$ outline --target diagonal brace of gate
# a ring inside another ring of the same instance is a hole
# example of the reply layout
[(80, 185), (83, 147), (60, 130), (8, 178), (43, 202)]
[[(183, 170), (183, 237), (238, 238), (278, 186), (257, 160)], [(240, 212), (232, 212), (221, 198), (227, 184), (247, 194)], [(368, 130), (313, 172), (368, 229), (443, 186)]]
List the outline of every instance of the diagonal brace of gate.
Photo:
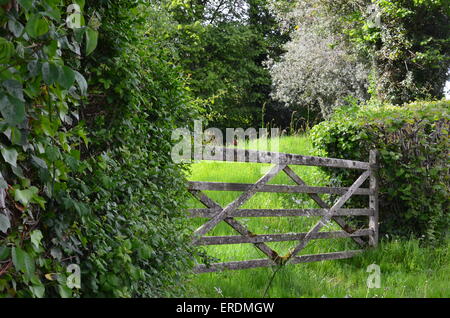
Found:
[[(202, 192), (197, 190), (190, 190), (190, 193), (195, 197), (203, 204), (207, 207), (215, 210), (220, 211), (224, 209), (216, 202), (210, 198)], [(226, 223), (240, 234), (243, 236), (252, 236), (254, 235), (247, 227), (231, 217), (227, 217), (223, 220)], [(277, 252), (270, 248), (267, 244), (261, 242), (259, 243), (254, 243), (254, 246), (266, 255), (271, 259), (276, 262), (280, 260), (280, 258)]]
[[(284, 167), (284, 171), (293, 181), (299, 185), (304, 186), (308, 185), (288, 166)], [(343, 218), (336, 216), (335, 215), (332, 219), (345, 231), (350, 234), (356, 231), (353, 229), (345, 222)], [(322, 200), (318, 194), (314, 193), (307, 194), (322, 208), (326, 209), (330, 209), (330, 206), (326, 202)], [(363, 248), (366, 244), (361, 238), (352, 236), (352, 239), (358, 244)]]
[(332, 218), (336, 211), (342, 207), (359, 187), (361, 186), (370, 175), (372, 171), (365, 171), (353, 184), (343, 196), (337, 201), (314, 227), (306, 234), (304, 238), (288, 255), (285, 259), (285, 263), (287, 263), (303, 249), (304, 249), (309, 242), (313, 237), (313, 235), (319, 232), (321, 228), (325, 226)]
[(267, 173), (254, 184), (245, 192), (215, 215), (207, 222), (204, 224), (194, 232), (194, 244), (202, 236), (211, 231), (214, 227), (237, 209), (246, 202), (259, 190), (272, 179), (282, 170), (287, 166), (285, 164), (281, 164), (275, 166)]

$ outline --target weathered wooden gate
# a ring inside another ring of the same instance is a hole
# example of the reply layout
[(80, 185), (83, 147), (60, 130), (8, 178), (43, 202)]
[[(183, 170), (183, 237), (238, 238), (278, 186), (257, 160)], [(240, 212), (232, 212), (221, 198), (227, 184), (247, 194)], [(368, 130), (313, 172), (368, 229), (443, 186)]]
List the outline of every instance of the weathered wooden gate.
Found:
[[(201, 209), (190, 209), (190, 217), (210, 218), (207, 222), (195, 231), (193, 240), (195, 245), (214, 245), (250, 243), (266, 255), (268, 259), (258, 259), (218, 263), (207, 265), (198, 265), (195, 270), (198, 273), (251, 268), (327, 260), (350, 258), (363, 249), (319, 254), (296, 256), (312, 239), (345, 238), (350, 238), (363, 248), (369, 246), (376, 247), (378, 240), (378, 212), (377, 151), (371, 150), (369, 162), (306, 156), (301, 155), (226, 148), (222, 148), (220, 157), (207, 159), (234, 162), (276, 163), (268, 172), (254, 184), (207, 182), (189, 182), (189, 191), (207, 208)], [(287, 217), (290, 216), (322, 216), (321, 220), (316, 223), (307, 233), (287, 234), (274, 234), (258, 235), (254, 234), (244, 225), (234, 218), (239, 217)], [(363, 172), (349, 188), (339, 187), (318, 187), (308, 186), (288, 165), (296, 165), (315, 166), (363, 170)], [(307, 193), (321, 208), (319, 209), (238, 209), (257, 192), (298, 193)], [(203, 192), (204, 190), (223, 191), (243, 191), (241, 195), (225, 207), (222, 207)], [(266, 244), (266, 242), (299, 241), (298, 245), (285, 256), (281, 256)], [(342, 208), (352, 195), (362, 195), (369, 196), (369, 207), (364, 209), (348, 209)], [(238, 232), (240, 236), (204, 236), (222, 221)], [(367, 229), (356, 230), (350, 227), (341, 216), (368, 216), (369, 220)], [(297, 185), (267, 185), (281, 170), (285, 172)], [(333, 194), (342, 195), (331, 207), (320, 198), (319, 194)], [(332, 220), (341, 227), (343, 231), (318, 232)], [(371, 178), (369, 188), (360, 188), (367, 178)], [(368, 243), (360, 238), (368, 235)]]

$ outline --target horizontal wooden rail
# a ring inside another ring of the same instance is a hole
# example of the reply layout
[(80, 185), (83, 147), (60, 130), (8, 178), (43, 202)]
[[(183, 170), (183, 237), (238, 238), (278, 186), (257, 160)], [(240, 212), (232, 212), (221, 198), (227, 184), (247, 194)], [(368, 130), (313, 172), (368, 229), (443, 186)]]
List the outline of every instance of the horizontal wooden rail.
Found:
[[(256, 260), (240, 261), (235, 261), (231, 262), (219, 263), (210, 264), (209, 266), (205, 265), (198, 265), (194, 270), (194, 272), (199, 273), (204, 273), (215, 272), (225, 270), (235, 270), (255, 268), (262, 267), (268, 267), (277, 265), (274, 260), (266, 259), (254, 259)], [(352, 250), (348, 251), (317, 254), (297, 256), (292, 258), (288, 264), (294, 264), (311, 262), (329, 260), (350, 258), (359, 253), (363, 252), (363, 250)]]
[[(257, 192), (286, 193), (297, 193), (320, 194), (345, 194), (349, 188), (341, 187), (314, 187), (310, 186), (288, 185), (266, 185), (257, 190)], [(208, 182), (191, 181), (189, 184), (189, 190), (208, 191), (235, 191), (240, 192), (247, 191), (254, 184), (236, 183)], [(354, 191), (353, 195), (370, 195), (373, 193), (367, 188), (360, 188)]]
[[(327, 213), (328, 209), (238, 209), (232, 213), (231, 217), (284, 217), (307, 216), (323, 216)], [(340, 209), (336, 211), (335, 216), (372, 216), (375, 210), (366, 208), (367, 209)], [(202, 208), (198, 209), (189, 209), (189, 218), (211, 218), (213, 215), (221, 210), (220, 208), (215, 209)]]
[(366, 170), (370, 169), (370, 165), (366, 162), (342, 159), (317, 157), (315, 156), (307, 156), (296, 154), (281, 153), (262, 151), (244, 149), (215, 147), (215, 154), (202, 159), (207, 160), (217, 161), (238, 162), (269, 163), (296, 165), (317, 166)]
[[(196, 242), (196, 245), (200, 246), (215, 245), (238, 244), (244, 244), (249, 243), (253, 244), (265, 242), (266, 243), (274, 242), (295, 241), (304, 239), (307, 233), (287, 233), (285, 234), (268, 234), (249, 236), (209, 236), (203, 237)], [(342, 238), (368, 236), (373, 234), (373, 231), (369, 229), (361, 229), (352, 233), (348, 233), (344, 231), (321, 232), (313, 234), (311, 239), (319, 239)]]

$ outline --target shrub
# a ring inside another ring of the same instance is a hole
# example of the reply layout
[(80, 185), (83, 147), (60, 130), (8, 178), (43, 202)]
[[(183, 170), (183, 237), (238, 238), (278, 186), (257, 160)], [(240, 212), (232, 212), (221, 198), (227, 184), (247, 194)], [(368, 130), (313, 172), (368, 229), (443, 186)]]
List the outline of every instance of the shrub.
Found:
[[(323, 156), (368, 161), (369, 150), (376, 148), (380, 153), (380, 232), (407, 237), (411, 235), (435, 242), (443, 238), (450, 225), (449, 166), (449, 126), (450, 122), (449, 101), (435, 101), (433, 102), (416, 102), (402, 107), (386, 105), (370, 105), (359, 108), (353, 107), (342, 108), (328, 121), (323, 122), (313, 128), (311, 134), (315, 146)], [(347, 185), (357, 177), (355, 171), (328, 170), (335, 183)], [(353, 199), (352, 204), (362, 203)]]
[[(179, 68), (171, 64), (171, 55), (164, 42), (164, 33), (152, 32), (149, 26), (157, 15), (147, 1), (89, 1), (77, 0), (89, 24), (74, 30), (68, 28), (62, 16), (72, 1), (45, 0), (39, 1), (4, 1), (0, 2), (0, 129), (1, 135), (0, 216), (0, 297), (81, 297), (85, 296), (122, 297), (148, 297), (180, 295), (183, 291), (181, 281), (191, 265), (191, 249), (188, 243), (188, 228), (184, 226), (183, 204), (185, 197), (184, 167), (173, 163), (170, 157), (172, 128), (187, 124), (186, 120), (195, 115)], [(78, 264), (81, 269), (81, 284), (68, 284), (69, 264)], [(90, 55), (97, 44), (97, 51)]]
[[(105, 3), (91, 3), (87, 8), (88, 12), (98, 12), (102, 18), (98, 49), (83, 65), (89, 83), (91, 94), (82, 115), (90, 133), (91, 146), (84, 153), (87, 159), (85, 172), (71, 179), (70, 195), (62, 201), (78, 216), (74, 219), (61, 215), (59, 219), (64, 226), (63, 235), (81, 244), (70, 251), (74, 255), (81, 249), (80, 263), (84, 284), (82, 291), (84, 296), (117, 297), (147, 297), (180, 296), (182, 292), (181, 280), (191, 264), (190, 233), (186, 227), (183, 202), (186, 196), (183, 167), (173, 163), (170, 156), (172, 144), (171, 135), (174, 128), (186, 125), (186, 121), (194, 114), (179, 68), (172, 64), (170, 52), (165, 49), (164, 35), (152, 31), (154, 7), (148, 4), (138, 5), (129, 1), (109, 1)], [(80, 210), (71, 204), (72, 199), (83, 202), (90, 212)]]
[(320, 108), (324, 116), (328, 115), (349, 96), (365, 101), (371, 96), (389, 103), (401, 104), (420, 99), (442, 98), (450, 64), (450, 8), (448, 0), (317, 0), (283, 1), (272, 1), (276, 13), (285, 27), (294, 29), (291, 33), (292, 40), (284, 47), (286, 51), (279, 62), (272, 65), (271, 70), (274, 97), (290, 107), (301, 107)]
[(82, 25), (76, 29), (70, 27), (62, 16), (73, 1), (23, 1), (1, 0), (0, 5), (0, 130), (1, 134), (0, 143), (2, 157), (0, 164), (0, 297), (38, 297), (56, 295), (66, 296), (71, 289), (67, 285), (66, 265), (77, 261), (64, 259), (64, 255), (56, 257), (57, 253), (52, 248), (52, 241), (69, 244), (66, 240), (58, 240), (57, 235), (59, 228), (56, 224), (45, 226), (43, 221), (48, 215), (66, 213), (64, 206), (58, 205), (59, 193), (63, 192), (70, 175), (78, 172), (80, 155), (79, 151), (80, 145), (86, 138), (86, 131), (77, 117), (81, 101), (88, 91), (84, 76), (77, 72), (77, 62), (95, 49), (97, 31), (90, 26)]

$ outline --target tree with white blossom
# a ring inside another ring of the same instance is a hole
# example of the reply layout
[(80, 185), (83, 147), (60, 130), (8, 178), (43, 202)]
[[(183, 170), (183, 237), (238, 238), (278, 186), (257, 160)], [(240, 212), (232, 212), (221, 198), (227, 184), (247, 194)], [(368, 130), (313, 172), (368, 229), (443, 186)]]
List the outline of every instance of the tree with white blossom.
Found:
[(347, 98), (351, 97), (358, 100), (365, 100), (369, 97), (368, 92), (368, 80), (370, 67), (354, 52), (342, 35), (334, 31), (339, 27), (336, 23), (337, 17), (326, 15), (321, 6), (321, 1), (301, 1), (293, 10), (286, 10), (275, 3), (273, 8), (277, 11), (282, 26), (287, 29), (292, 27), (291, 41), (286, 44), (284, 48), (286, 52), (279, 61), (269, 60), (267, 64), (271, 72), (273, 83), (273, 97), (292, 109), (305, 108), (313, 110), (320, 110), (323, 116), (327, 117), (335, 107), (343, 104)]

